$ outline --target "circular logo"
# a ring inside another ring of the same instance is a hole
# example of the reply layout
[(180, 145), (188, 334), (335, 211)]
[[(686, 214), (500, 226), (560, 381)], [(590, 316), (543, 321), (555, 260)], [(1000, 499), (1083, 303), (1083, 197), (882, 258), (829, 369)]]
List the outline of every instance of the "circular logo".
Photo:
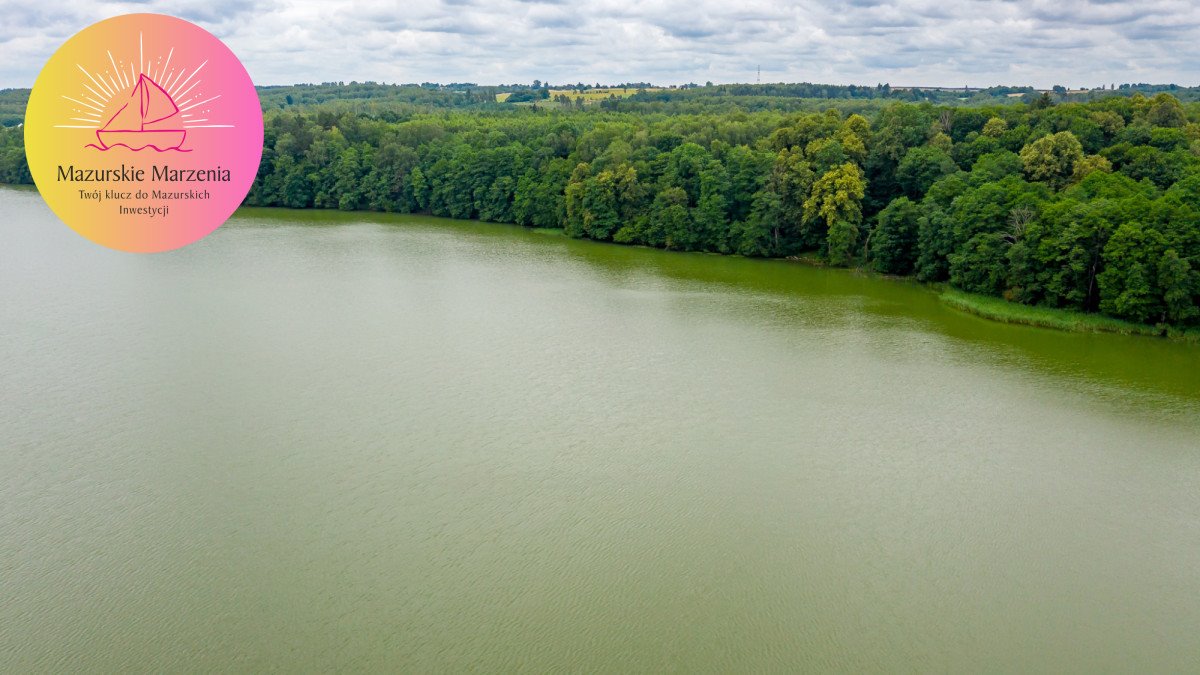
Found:
[(130, 252), (157, 252), (179, 248), (202, 238), (224, 223), (245, 198), (258, 170), (263, 144), (263, 120), (259, 100), (248, 74), (234, 54), (212, 34), (182, 19), (156, 14), (130, 14), (101, 21), (74, 35), (53, 55), (40, 74), (30, 94), (25, 121), (25, 140), (28, 163), (37, 188), (54, 212), (80, 235), (107, 247)]

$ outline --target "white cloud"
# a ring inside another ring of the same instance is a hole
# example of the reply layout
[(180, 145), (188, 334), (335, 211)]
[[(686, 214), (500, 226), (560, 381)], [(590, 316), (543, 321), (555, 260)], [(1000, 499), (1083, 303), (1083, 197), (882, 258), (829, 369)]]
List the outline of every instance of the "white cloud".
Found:
[(198, 23), (225, 40), (243, 60), (257, 84), (363, 80), (392, 82), (449, 81), (499, 82), (651, 81), (659, 83), (752, 81), (761, 65), (763, 80), (905, 85), (1018, 84), (1079, 86), (1138, 81), (1198, 84), (1200, 63), (1190, 56), (1200, 36), (1200, 5), (1190, 0), (811, 0), (801, 3), (778, 0), (598, 0), (580, 3), (574, 0), (367, 0), (340, 3), (327, 0), (149, 0), (142, 2), (99, 2), (0, 0), (0, 86), (28, 86), (56, 45), (90, 23), (117, 14), (150, 11), (176, 15)]

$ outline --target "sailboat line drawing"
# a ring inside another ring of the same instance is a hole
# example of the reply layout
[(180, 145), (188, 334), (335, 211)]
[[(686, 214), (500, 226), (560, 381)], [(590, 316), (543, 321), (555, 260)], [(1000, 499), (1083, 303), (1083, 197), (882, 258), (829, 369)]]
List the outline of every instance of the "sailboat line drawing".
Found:
[[(85, 78), (78, 82), (78, 91), (61, 91), (59, 96), (71, 104), (63, 124), (54, 124), (55, 129), (88, 130), (86, 148), (104, 152), (120, 147), (136, 153), (149, 148), (157, 152), (191, 152), (194, 147), (184, 147), (184, 142), (195, 147), (197, 135), (189, 131), (200, 128), (199, 138), (204, 139), (210, 130), (235, 128), (235, 124), (221, 123), (219, 104), (209, 105), (223, 97), (221, 93), (212, 92), (199, 75), (210, 61), (206, 58), (193, 68), (185, 62), (191, 58), (181, 54), (174, 60), (177, 48), (170, 46), (164, 55), (147, 57), (143, 34), (138, 32), (136, 58), (117, 59), (111, 50), (105, 50), (111, 69), (100, 64), (96, 58), (89, 69), (82, 63), (74, 64)], [(210, 122), (209, 116), (217, 117)]]
[(146, 74), (142, 73), (138, 77), (128, 101), (122, 106), (95, 132), (99, 144), (88, 145), (103, 152), (122, 145), (133, 152), (149, 148), (158, 152), (173, 151), (190, 152), (182, 147), (187, 135), (178, 106), (170, 94)]

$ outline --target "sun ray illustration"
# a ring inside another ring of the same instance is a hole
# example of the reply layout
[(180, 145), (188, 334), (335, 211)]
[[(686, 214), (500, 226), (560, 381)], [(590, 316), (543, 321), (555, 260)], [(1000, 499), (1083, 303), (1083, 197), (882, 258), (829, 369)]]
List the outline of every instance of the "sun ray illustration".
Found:
[(155, 73), (154, 78), (156, 82), (161, 82), (161, 76), (166, 74), (174, 49), (175, 48), (171, 47), (164, 63), (160, 66), (155, 68)]
[(112, 93), (91, 74), (79, 64), (76, 64), (77, 68), (95, 84), (103, 91), (106, 92), (107, 96), (111, 97)]
[[(129, 84), (124, 80), (122, 69), (118, 67), (114, 58), (110, 50), (106, 50), (113, 69), (116, 73), (121, 85), (113, 85), (121, 88), (128, 88)], [(112, 77), (110, 73), (110, 80)]]
[(202, 80), (198, 80), (195, 82), (184, 91), (177, 95), (173, 95), (173, 98), (180, 98), (188, 93), (198, 85), (202, 82)]
[(171, 82), (165, 87), (169, 90), (174, 87), (187, 71), (187, 69), (183, 67)]
[(185, 85), (209, 62), (206, 60), (191, 73), (188, 78), (184, 80), (182, 84), (178, 85), (174, 91), (167, 92), (173, 97), (176, 97), (178, 89)]
[(182, 109), (180, 109), (185, 111), (192, 109), (198, 106), (220, 98), (220, 95), (218, 95), (205, 100), (204, 100)]
[(113, 92), (110, 91), (91, 74), (86, 70), (80, 64), (76, 64), (80, 71), (102, 90), (108, 93), (105, 95), (106, 100), (112, 96)]
[[(198, 94), (188, 98), (178, 103), (179, 106), (185, 106), (195, 100), (200, 94)], [(184, 110), (188, 110), (192, 107), (188, 107), (186, 108), (181, 108)]]
[(85, 83), (83, 83), (82, 86), (92, 93), (96, 98), (101, 100), (106, 104), (110, 99), (110, 97), (101, 94), (95, 90)]
[(102, 113), (104, 109), (90, 105), (69, 97), (63, 94), (63, 98), (83, 106), (91, 108), (97, 111)]
[(71, 124), (53, 125), (57, 128), (96, 130), (96, 142), (88, 146), (103, 152), (119, 146), (136, 151), (152, 145), (156, 151), (174, 150), (188, 152), (182, 146), (189, 129), (206, 129), (235, 128), (233, 124), (205, 124), (213, 120), (211, 108), (198, 109), (222, 98), (221, 94), (205, 97), (199, 87), (205, 81), (197, 76), (207, 64), (207, 59), (191, 70), (174, 61), (174, 46), (169, 48), (165, 59), (152, 48), (147, 61), (144, 33), (139, 33), (137, 66), (131, 58), (118, 60), (112, 50), (104, 50), (110, 69), (90, 71), (81, 64), (75, 64), (85, 78), (78, 83), (81, 88), (77, 98), (63, 94), (63, 98), (80, 107), (71, 111), (64, 119)]

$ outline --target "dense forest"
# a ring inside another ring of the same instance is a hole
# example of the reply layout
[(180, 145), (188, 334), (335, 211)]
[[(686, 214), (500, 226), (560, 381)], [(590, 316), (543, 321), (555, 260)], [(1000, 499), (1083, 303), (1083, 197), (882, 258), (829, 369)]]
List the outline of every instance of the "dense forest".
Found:
[[(417, 213), (562, 229), (570, 236), (672, 249), (768, 257), (817, 256), (832, 265), (865, 267), (1032, 305), (1095, 312), (1135, 322), (1177, 327), (1200, 325), (1200, 109), (1164, 92), (1151, 96), (1125, 91), (1084, 103), (1047, 95), (994, 106), (940, 105), (889, 100), (825, 100), (820, 111), (783, 106), (739, 105), (737, 97), (710, 105), (702, 87), (641, 94), (603, 105), (543, 109), (495, 103), (495, 88), (407, 87), (382, 98), (373, 94), (380, 85), (363, 85), (362, 95), (329, 99), (320, 88), (262, 89), (267, 124), (261, 170), (246, 204)], [(0, 130), (0, 182), (29, 182), (19, 128)]]

